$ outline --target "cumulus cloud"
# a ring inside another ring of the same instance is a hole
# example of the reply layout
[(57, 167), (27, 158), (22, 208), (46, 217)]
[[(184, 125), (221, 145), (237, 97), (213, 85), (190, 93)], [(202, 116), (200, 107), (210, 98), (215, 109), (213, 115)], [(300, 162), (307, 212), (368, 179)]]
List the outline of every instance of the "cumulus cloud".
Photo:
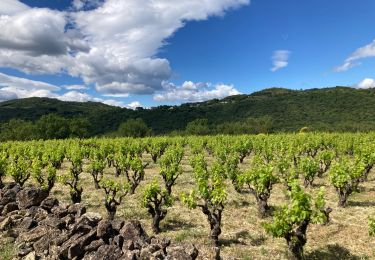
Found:
[(16, 0), (3, 0), (1, 1), (0, 10), (0, 15), (10, 15), (24, 11), (30, 9), (30, 7)]
[(366, 78), (364, 79), (355, 85), (356, 88), (364, 89), (375, 88), (375, 79), (371, 78)]
[(278, 51), (274, 51), (272, 58), (273, 67), (271, 69), (272, 72), (275, 72), (280, 69), (284, 68), (288, 66), (288, 62), (291, 52), (287, 50), (276, 50)]
[(164, 90), (160, 93), (154, 95), (154, 100), (160, 102), (199, 102), (208, 100), (213, 99), (220, 99), (224, 98), (228, 96), (241, 94), (242, 93), (235, 89), (233, 85), (217, 84), (213, 86), (211, 83), (196, 83), (189, 81), (185, 81), (181, 86), (177, 86), (172, 83), (168, 82), (164, 82), (163, 85)]
[(373, 42), (367, 45), (360, 48), (359, 48), (354, 52), (345, 60), (343, 64), (335, 68), (336, 73), (337, 72), (341, 72), (346, 71), (353, 67), (360, 65), (360, 60), (370, 57), (375, 57), (375, 39)]
[(139, 107), (142, 107), (142, 104), (138, 101), (134, 101), (125, 106), (131, 109), (135, 109)]
[(150, 94), (162, 90), (162, 82), (170, 78), (172, 71), (168, 60), (156, 57), (160, 48), (164, 46), (169, 37), (189, 21), (204, 20), (212, 16), (221, 16), (228, 10), (249, 4), (250, 0), (184, 0), (174, 1), (172, 5), (170, 0), (76, 0), (72, 2), (72, 10), (63, 12), (43, 8), (30, 8), (16, 0), (2, 0), (0, 11), (0, 67), (11, 67), (27, 73), (51, 74), (60, 73), (66, 73), (72, 76), (81, 77), (87, 85), (94, 84), (99, 93), (113, 95), (142, 94)]
[[(110, 105), (114, 106), (125, 107), (132, 109), (142, 105), (137, 101), (131, 102), (130, 104), (126, 104), (121, 101), (96, 97), (84, 92), (78, 91), (79, 90), (84, 90), (88, 89), (84, 86), (79, 85), (63, 86), (61, 87), (50, 84), (44, 82), (31, 80), (24, 78), (15, 77), (0, 73), (0, 102), (8, 100), (23, 98), (36, 97), (44, 97), (53, 98), (65, 101), (88, 102), (88, 101), (99, 102)], [(59, 93), (63, 89), (70, 90), (64, 93)]]

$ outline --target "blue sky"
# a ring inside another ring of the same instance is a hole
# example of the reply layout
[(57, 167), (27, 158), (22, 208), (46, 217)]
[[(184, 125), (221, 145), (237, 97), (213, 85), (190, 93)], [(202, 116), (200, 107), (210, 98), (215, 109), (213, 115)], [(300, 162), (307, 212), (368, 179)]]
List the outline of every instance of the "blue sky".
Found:
[(140, 105), (148, 107), (166, 104), (174, 104), (218, 98), (240, 93), (249, 93), (270, 87), (281, 87), (297, 89), (330, 87), (339, 85), (366, 88), (375, 87), (375, 15), (375, 0), (365, 0), (326, 1), (320, 0), (301, 1), (295, 0), (207, 0), (181, 0), (177, 2), (158, 0), (151, 5), (149, 0), (55, 0), (2, 0), (6, 2), (0, 9), (0, 50), (0, 100), (33, 96), (47, 96), (65, 100), (88, 101), (98, 101), (114, 105), (133, 107)]

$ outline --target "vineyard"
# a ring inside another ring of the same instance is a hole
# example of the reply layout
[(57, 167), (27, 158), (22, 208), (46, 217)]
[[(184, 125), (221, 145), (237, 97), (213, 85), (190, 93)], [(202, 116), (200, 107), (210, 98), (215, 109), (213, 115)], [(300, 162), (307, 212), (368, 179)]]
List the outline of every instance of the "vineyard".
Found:
[[(47, 194), (51, 194), (67, 203), (83, 203), (90, 209), (105, 215), (110, 219), (139, 219), (149, 232), (161, 237), (170, 237), (173, 241), (194, 243), (199, 251), (199, 259), (256, 259), (370, 259), (375, 257), (375, 175), (372, 170), (375, 165), (375, 134), (323, 134), (302, 133), (288, 134), (244, 136), (180, 137), (158, 137), (138, 139), (126, 138), (111, 139), (63, 140), (19, 142), (5, 142), (0, 144), (0, 186), (13, 182), (23, 186), (38, 186)], [(0, 244), (4, 248), (12, 245)]]

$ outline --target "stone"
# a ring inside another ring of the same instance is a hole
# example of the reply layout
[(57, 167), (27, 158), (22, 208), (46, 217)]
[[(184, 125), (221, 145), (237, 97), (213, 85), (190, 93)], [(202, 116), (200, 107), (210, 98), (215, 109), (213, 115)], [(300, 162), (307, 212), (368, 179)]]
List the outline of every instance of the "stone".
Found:
[(18, 210), (18, 206), (16, 202), (11, 202), (6, 205), (4, 207), (2, 211), (2, 215), (6, 215), (11, 212)]
[(65, 228), (66, 226), (66, 224), (64, 220), (51, 216), (49, 216), (40, 222), (39, 221), (39, 225), (47, 226), (57, 228), (61, 230)]
[(101, 239), (97, 240), (92, 241), (89, 245), (88, 245), (84, 247), (84, 251), (87, 253), (93, 252), (98, 250), (97, 249), (101, 246), (106, 244), (105, 243), (102, 239)]
[(26, 242), (34, 242), (38, 240), (51, 232), (52, 228), (44, 226), (37, 226), (37, 227), (25, 233), (20, 234), (20, 235), (18, 238), (19, 241)]
[(59, 252), (59, 258), (66, 259), (68, 258), (68, 255), (69, 249), (82, 234), (78, 233), (77, 233), (68, 238), (61, 246)]
[(127, 251), (131, 250), (130, 251), (135, 249), (134, 244), (132, 240), (125, 240), (123, 243), (122, 250), (123, 252)]
[(100, 247), (99, 248), (96, 253), (96, 259), (106, 260), (119, 259), (120, 259), (122, 255), (122, 251), (118, 248), (116, 246), (110, 245), (104, 245)]
[(7, 185), (1, 190), (0, 197), (0, 205), (4, 206), (9, 203), (14, 202), (16, 202), (16, 198), (17, 194), (20, 190), (20, 186), (17, 184), (13, 183)]
[(122, 248), (124, 240), (124, 238), (120, 235), (118, 235), (114, 237), (112, 242), (111, 245), (114, 245), (120, 248)]
[(51, 213), (55, 216), (59, 218), (62, 218), (68, 215), (68, 210), (64, 208), (60, 207), (55, 207), (51, 209)]
[(16, 200), (20, 209), (29, 208), (33, 206), (39, 206), (44, 199), (45, 199), (47, 195), (46, 192), (45, 192), (40, 189), (32, 187), (26, 187), (18, 192), (16, 198)]
[(44, 219), (48, 216), (48, 212), (45, 210), (41, 208), (36, 206), (32, 206), (27, 210), (27, 214), (24, 216), (29, 216), (31, 217), (38, 222)]
[(32, 228), (36, 227), (37, 223), (38, 224), (33, 218), (29, 217), (25, 217), (21, 220), (23, 221), (18, 225), (18, 228), (26, 230), (28, 230)]
[(42, 257), (43, 255), (47, 255), (44, 253), (46, 250), (48, 255), (49, 244), (50, 245), (52, 241), (55, 237), (59, 236), (60, 232), (56, 229), (49, 231), (48, 233), (33, 244), (33, 247), (36, 253), (36, 255)]
[(167, 250), (167, 259), (176, 259), (187, 260), (192, 260), (196, 259), (196, 255), (194, 259), (193, 257), (194, 255), (192, 256), (187, 253), (184, 248), (185, 247), (179, 246), (176, 246), (172, 247), (168, 247)]
[(12, 223), (12, 219), (9, 217), (5, 218), (0, 224), (0, 231), (2, 231), (6, 230), (11, 227)]
[(42, 201), (40, 206), (45, 210), (50, 213), (51, 213), (52, 208), (53, 208), (59, 205), (58, 200), (56, 198), (48, 197)]
[(140, 249), (141, 248), (146, 244), (150, 242), (150, 238), (142, 227), (140, 222), (137, 220), (130, 220), (129, 222), (125, 224), (123, 228), (120, 231), (120, 235), (122, 235), (125, 241), (126, 240), (132, 240), (134, 243), (136, 249)]
[(84, 214), (83, 214), (77, 222), (81, 222), (83, 221), (89, 225), (94, 227), (95, 226), (102, 220), (102, 216), (98, 213), (92, 212), (88, 212)]
[(123, 260), (137, 260), (139, 257), (138, 258), (139, 252), (138, 250), (133, 251), (127, 250), (125, 251), (123, 251)]
[(109, 239), (115, 235), (113, 232), (112, 225), (110, 221), (105, 219), (103, 219), (98, 223), (97, 230), (97, 235), (98, 237), (103, 239), (104, 241), (108, 243)]
[(79, 203), (75, 203), (77, 204), (73, 204), (68, 207), (68, 213), (71, 214), (76, 215), (74, 216), (79, 217), (86, 213), (86, 207), (83, 205)]
[(125, 223), (125, 221), (121, 220), (117, 219), (119, 220), (113, 220), (112, 223), (112, 228), (117, 231), (119, 232), (124, 225)]
[(68, 251), (68, 258), (70, 259), (74, 259), (72, 258), (83, 256), (84, 252), (84, 250), (83, 249), (93, 241), (97, 239), (96, 234), (96, 230), (92, 230), (92, 231), (85, 235), (80, 237), (73, 242), (70, 247)]

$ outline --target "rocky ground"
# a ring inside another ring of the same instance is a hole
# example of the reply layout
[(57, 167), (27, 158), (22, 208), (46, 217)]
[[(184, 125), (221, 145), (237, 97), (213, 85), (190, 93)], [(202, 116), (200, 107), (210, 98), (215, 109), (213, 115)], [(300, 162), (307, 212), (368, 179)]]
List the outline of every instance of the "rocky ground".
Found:
[(148, 236), (140, 223), (136, 220), (127, 221), (119, 220), (110, 221), (101, 217), (100, 213), (86, 212), (86, 208), (83, 204), (65, 205), (59, 205), (59, 201), (37, 188), (33, 187), (22, 188), (16, 184), (12, 183), (5, 186), (0, 192), (0, 237), (15, 244), (15, 259), (84, 259), (88, 260), (115, 259), (183, 259), (196, 259), (199, 251), (192, 245), (172, 245), (169, 239), (160, 239)]

